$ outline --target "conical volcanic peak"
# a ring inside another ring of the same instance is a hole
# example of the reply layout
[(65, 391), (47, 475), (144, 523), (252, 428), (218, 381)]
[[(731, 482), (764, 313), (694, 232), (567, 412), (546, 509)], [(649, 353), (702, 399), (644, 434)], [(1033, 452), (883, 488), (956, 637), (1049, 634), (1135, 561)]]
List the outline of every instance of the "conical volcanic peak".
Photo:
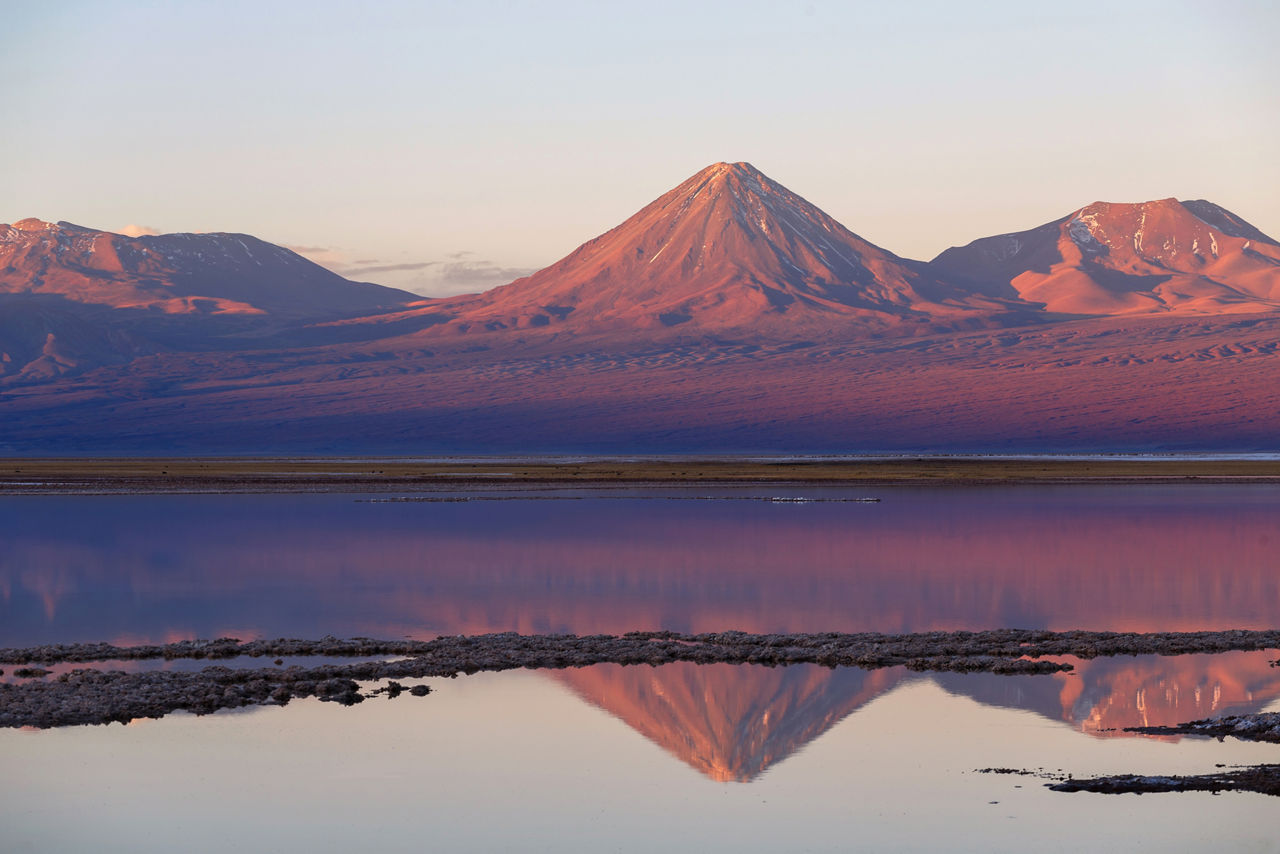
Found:
[(1135, 204), (1096, 202), (1051, 223), (1027, 231), (979, 239), (963, 247), (949, 249), (930, 263), (938, 273), (996, 285), (1008, 284), (1025, 300), (1044, 303), (1048, 311), (1092, 315), (1159, 313), (1209, 314), (1268, 311), (1280, 308), (1280, 245), (1233, 213), (1206, 201), (1182, 202), (1172, 198)]
[(536, 327), (604, 331), (680, 327), (684, 329), (773, 331), (788, 335), (847, 330), (853, 328), (961, 323), (1010, 309), (1009, 303), (953, 287), (931, 275), (921, 264), (905, 260), (858, 237), (816, 207), (746, 163), (718, 163), (701, 170), (615, 228), (586, 243), (565, 258), (536, 274), (480, 295), (439, 301), (422, 310), (446, 320), (448, 329), (467, 331)]

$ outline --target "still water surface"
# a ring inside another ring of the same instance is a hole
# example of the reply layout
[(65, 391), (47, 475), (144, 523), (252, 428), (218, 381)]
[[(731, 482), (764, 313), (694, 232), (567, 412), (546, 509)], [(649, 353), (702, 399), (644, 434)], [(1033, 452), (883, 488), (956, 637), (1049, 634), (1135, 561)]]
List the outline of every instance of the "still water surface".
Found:
[[(1267, 654), (1100, 659), (1055, 676), (917, 675), (906, 671), (677, 665), (489, 675), (432, 682), (435, 694), (345, 708), (306, 701), (278, 709), (36, 733), (0, 733), (8, 773), (0, 786), (5, 850), (82, 850), (87, 833), (127, 850), (294, 847), (334, 851), (365, 840), (376, 849), (508, 850), (644, 850), (699, 847), (723, 850), (994, 849), (1113, 847), (1128, 840), (1166, 850), (1275, 850), (1275, 801), (1258, 795), (1099, 796), (1048, 793), (1037, 779), (974, 774), (980, 766), (1063, 768), (1080, 772), (1211, 772), (1215, 763), (1280, 761), (1273, 746), (1127, 737), (1117, 728), (1268, 708), (1280, 697), (1280, 673)], [(1012, 627), (1151, 631), (1280, 626), (1279, 489), (1271, 485), (962, 488), (780, 488), (459, 492), (464, 501), (390, 502), (341, 495), (0, 497), (0, 646), (75, 641), (154, 642), (191, 637), (413, 636), (487, 632), (621, 632), (636, 629), (787, 631), (915, 631)], [(55, 814), (70, 807), (86, 821), (66, 825)], [(880, 503), (822, 500), (878, 496)]]

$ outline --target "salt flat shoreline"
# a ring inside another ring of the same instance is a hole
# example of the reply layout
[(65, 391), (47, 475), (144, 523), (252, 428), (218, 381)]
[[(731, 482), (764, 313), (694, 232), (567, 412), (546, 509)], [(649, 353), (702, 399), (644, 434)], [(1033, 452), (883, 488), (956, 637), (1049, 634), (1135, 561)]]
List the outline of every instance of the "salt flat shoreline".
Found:
[(462, 487), (543, 486), (592, 486), (804, 484), (823, 485), (959, 485), (1117, 483), (1280, 483), (1280, 459), (1143, 457), (1023, 458), (952, 457), (812, 459), (612, 459), (608, 458), (485, 460), (366, 458), (14, 458), (0, 459), (0, 494), (288, 493), (299, 492), (361, 493), (438, 491)]
[[(394, 682), (363, 695), (360, 682), (441, 677), (519, 669), (567, 669), (607, 663), (656, 666), (675, 662), (778, 666), (798, 664), (873, 669), (902, 666), (912, 671), (1025, 675), (1070, 672), (1075, 666), (1062, 657), (1091, 658), (1156, 654), (1161, 655), (1280, 649), (1280, 630), (1131, 633), (1002, 629), (893, 635), (877, 633), (755, 634), (737, 631), (690, 634), (667, 631), (632, 632), (622, 635), (521, 635), (513, 632), (468, 636), (441, 636), (432, 641), (322, 638), (243, 641), (230, 638), (127, 647), (103, 643), (56, 645), (0, 650), (0, 664), (13, 667), (17, 683), (0, 682), (0, 728), (65, 726), (162, 717), (178, 709), (201, 714), (253, 705), (283, 705), (293, 698), (314, 697), (350, 705), (388, 691), (397, 696), (404, 687)], [(273, 667), (229, 668), (220, 664), (196, 671), (147, 670), (136, 672), (86, 667), (55, 675), (41, 665), (183, 659), (219, 661), (278, 657)], [(282, 668), (283, 657), (373, 658), (356, 663)]]

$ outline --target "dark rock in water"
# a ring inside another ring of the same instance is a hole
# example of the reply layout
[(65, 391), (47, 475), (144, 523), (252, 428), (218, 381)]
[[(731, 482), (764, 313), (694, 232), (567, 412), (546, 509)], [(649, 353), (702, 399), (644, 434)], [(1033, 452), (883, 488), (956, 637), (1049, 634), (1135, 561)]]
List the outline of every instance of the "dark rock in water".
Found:
[(349, 707), (364, 701), (364, 696), (360, 693), (358, 684), (354, 680), (342, 678), (335, 678), (323, 681), (317, 686), (316, 695), (321, 701), (336, 702)]
[(429, 694), (431, 689), (428, 685), (416, 685), (409, 689), (409, 693), (414, 696), (419, 697), (425, 696)]
[(1230, 715), (1219, 718), (1198, 720), (1172, 726), (1128, 727), (1125, 731), (1156, 735), (1193, 735), (1212, 736), (1221, 739), (1230, 736), (1243, 740), (1280, 743), (1280, 713), (1273, 712), (1239, 715)]
[[(198, 672), (160, 671), (125, 673), (78, 668), (51, 680), (0, 685), (0, 726), (46, 727), (159, 717), (179, 709), (201, 714), (252, 705), (281, 705), (296, 697), (312, 697), (351, 706), (364, 700), (357, 682), (434, 677), (525, 668), (572, 668), (604, 663), (655, 666), (671, 662), (784, 665), (803, 663), (869, 669), (900, 666), (922, 671), (1045, 674), (1072, 670), (1071, 664), (1044, 657), (1216, 652), (1280, 647), (1280, 631), (1165, 633), (1049, 632), (1027, 629), (890, 635), (876, 633), (752, 634), (738, 631), (692, 634), (664, 631), (592, 636), (500, 634), (446, 637), (425, 641), (323, 638), (319, 640), (187, 641), (161, 646), (117, 647), (102, 643), (0, 650), (0, 661), (16, 664), (154, 659), (227, 659), (243, 656), (403, 657), (339, 665), (258, 669), (212, 666)], [(404, 688), (396, 682), (374, 692), (397, 696)], [(409, 691), (417, 697), (429, 693), (428, 686), (418, 685)], [(46, 670), (24, 667), (14, 672), (46, 675)]]
[(1226, 791), (1246, 791), (1280, 797), (1280, 764), (1265, 764), (1203, 775), (1142, 775), (1126, 774), (1105, 776), (1094, 778), (1068, 778), (1056, 784), (1046, 784), (1051, 790), (1061, 792), (1089, 792), (1109, 794), (1204, 791), (1216, 793)]
[(50, 671), (45, 669), (34, 667), (21, 667), (14, 670), (14, 676), (21, 678), (39, 678), (49, 675)]

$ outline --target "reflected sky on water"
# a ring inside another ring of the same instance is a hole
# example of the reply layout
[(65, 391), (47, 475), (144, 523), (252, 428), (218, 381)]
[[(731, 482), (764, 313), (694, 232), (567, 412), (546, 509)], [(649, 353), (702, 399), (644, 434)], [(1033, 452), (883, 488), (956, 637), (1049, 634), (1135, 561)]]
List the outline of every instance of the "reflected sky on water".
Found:
[[(1275, 523), (1280, 487), (1199, 485), (958, 488), (785, 488), (461, 493), (473, 501), (378, 503), (342, 495), (0, 497), (0, 644), (233, 636), (393, 636), (517, 630), (525, 632), (618, 632), (639, 629), (790, 631), (909, 631), (1011, 627), (1120, 630), (1262, 628), (1280, 624), (1280, 531)], [(880, 497), (879, 503), (761, 501), (772, 497)]]

